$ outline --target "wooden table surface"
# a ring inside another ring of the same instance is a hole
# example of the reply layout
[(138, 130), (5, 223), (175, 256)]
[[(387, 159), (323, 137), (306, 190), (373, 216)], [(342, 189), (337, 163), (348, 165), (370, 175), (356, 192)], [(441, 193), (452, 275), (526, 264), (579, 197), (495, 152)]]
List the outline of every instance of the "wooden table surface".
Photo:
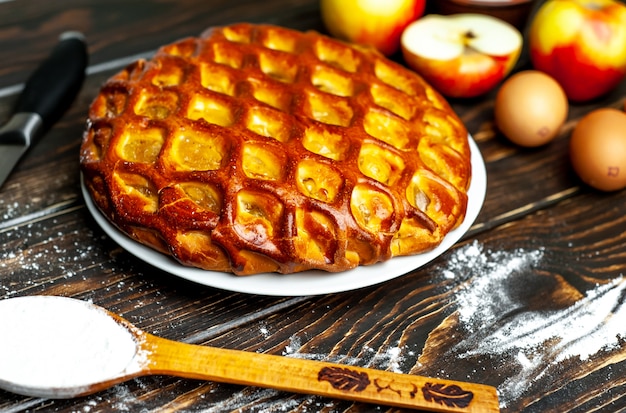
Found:
[[(91, 61), (84, 87), (72, 107), (36, 147), (21, 161), (0, 191), (0, 299), (37, 294), (68, 296), (90, 301), (121, 315), (150, 333), (183, 342), (341, 363), (492, 385), (498, 388), (502, 412), (569, 411), (626, 411), (626, 233), (626, 192), (601, 193), (581, 185), (572, 171), (567, 157), (569, 136), (578, 119), (596, 107), (624, 108), (626, 82), (600, 100), (585, 104), (571, 104), (569, 117), (555, 141), (538, 149), (521, 149), (507, 142), (493, 127), (494, 92), (479, 99), (451, 101), (480, 148), (487, 170), (486, 200), (472, 228), (451, 249), (427, 265), (387, 282), (351, 291), (309, 296), (269, 296), (231, 292), (190, 282), (152, 266), (130, 254), (105, 234), (87, 209), (81, 194), (78, 155), (87, 109), (102, 82), (138, 57), (149, 57), (158, 46), (201, 33), (206, 27), (243, 21), (272, 23), (302, 30), (323, 30), (318, 1), (304, 0), (151, 0), (74, 0), (54, 1), (16, 0), (0, 3), (0, 119), (7, 119), (22, 83), (53, 47), (60, 33), (74, 29), (86, 34)], [(30, 398), (0, 391), (0, 411), (101, 412), (105, 411), (158, 412), (290, 411), (357, 412), (394, 410), (382, 407), (246, 387), (157, 376), (136, 379), (89, 397), (67, 400)], [(524, 54), (517, 69), (530, 67)]]

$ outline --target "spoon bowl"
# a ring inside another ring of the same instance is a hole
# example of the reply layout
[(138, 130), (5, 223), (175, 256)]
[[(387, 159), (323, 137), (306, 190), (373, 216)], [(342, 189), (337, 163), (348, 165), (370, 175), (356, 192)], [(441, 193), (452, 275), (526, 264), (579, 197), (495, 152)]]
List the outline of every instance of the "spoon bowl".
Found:
[(486, 385), (425, 377), (333, 363), (181, 343), (144, 332), (125, 319), (91, 303), (70, 298), (47, 296), (30, 296), (0, 300), (0, 331), (11, 331), (10, 337), (0, 337), (0, 388), (24, 395), (49, 398), (70, 398), (96, 393), (133, 378), (149, 375), (166, 375), (250, 386), (257, 386), (292, 392), (400, 407), (443, 412), (499, 412), (496, 388)]

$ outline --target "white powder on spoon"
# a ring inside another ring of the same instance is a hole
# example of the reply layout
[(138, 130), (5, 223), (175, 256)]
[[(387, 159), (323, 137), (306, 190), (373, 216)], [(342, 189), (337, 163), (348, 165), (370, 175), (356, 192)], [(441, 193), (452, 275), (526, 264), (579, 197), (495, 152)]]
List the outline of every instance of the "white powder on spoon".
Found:
[(137, 353), (137, 345), (131, 333), (120, 325), (103, 310), (84, 301), (52, 296), (33, 296), (0, 300), (0, 330), (2, 334), (0, 341), (0, 387), (19, 393), (21, 389), (42, 389), (44, 395), (54, 396), (57, 390), (61, 392), (60, 397), (71, 397), (72, 393), (65, 393), (61, 388), (76, 388), (76, 393), (83, 391), (91, 384), (115, 378), (125, 371)]

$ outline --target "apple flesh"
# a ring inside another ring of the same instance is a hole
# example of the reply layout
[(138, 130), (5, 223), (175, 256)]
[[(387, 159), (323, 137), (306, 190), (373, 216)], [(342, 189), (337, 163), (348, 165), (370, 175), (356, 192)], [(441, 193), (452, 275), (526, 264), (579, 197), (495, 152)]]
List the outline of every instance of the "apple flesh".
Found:
[(531, 61), (535, 69), (540, 70), (554, 77), (562, 86), (569, 100), (583, 102), (602, 96), (617, 86), (626, 75), (626, 5), (617, 1), (609, 0), (549, 0), (541, 6), (534, 17), (529, 29), (529, 49)]
[(397, 52), (400, 47), (400, 37), (407, 25), (423, 15), (426, 0), (321, 0), (320, 5), (322, 21), (330, 34), (339, 39), (363, 45), (372, 46), (385, 55), (389, 56)]
[(492, 89), (511, 72), (519, 58), (524, 40), (518, 29), (500, 19), (491, 16), (479, 14), (457, 14), (448, 16), (436, 15), (428, 15), (410, 24), (402, 34), (401, 45), (406, 64), (422, 76), (443, 95), (450, 97), (473, 97), (485, 94)]

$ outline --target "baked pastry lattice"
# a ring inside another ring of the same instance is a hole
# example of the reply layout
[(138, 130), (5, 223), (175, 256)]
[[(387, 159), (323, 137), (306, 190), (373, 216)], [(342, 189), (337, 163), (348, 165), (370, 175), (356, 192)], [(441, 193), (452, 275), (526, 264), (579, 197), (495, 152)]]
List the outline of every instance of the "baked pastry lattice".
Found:
[(314, 32), (305, 33), (269, 25), (239, 24), (211, 29), (198, 38), (188, 38), (160, 48), (153, 59), (136, 61), (106, 82), (92, 104), (82, 145), (80, 161), (85, 184), (96, 205), (113, 224), (134, 239), (174, 257), (184, 265), (245, 275), (263, 272), (291, 273), (312, 269), (341, 271), (402, 255), (417, 254), (435, 247), (464, 219), (471, 168), (467, 130), (443, 98), (417, 75), (372, 50), (346, 44)]

